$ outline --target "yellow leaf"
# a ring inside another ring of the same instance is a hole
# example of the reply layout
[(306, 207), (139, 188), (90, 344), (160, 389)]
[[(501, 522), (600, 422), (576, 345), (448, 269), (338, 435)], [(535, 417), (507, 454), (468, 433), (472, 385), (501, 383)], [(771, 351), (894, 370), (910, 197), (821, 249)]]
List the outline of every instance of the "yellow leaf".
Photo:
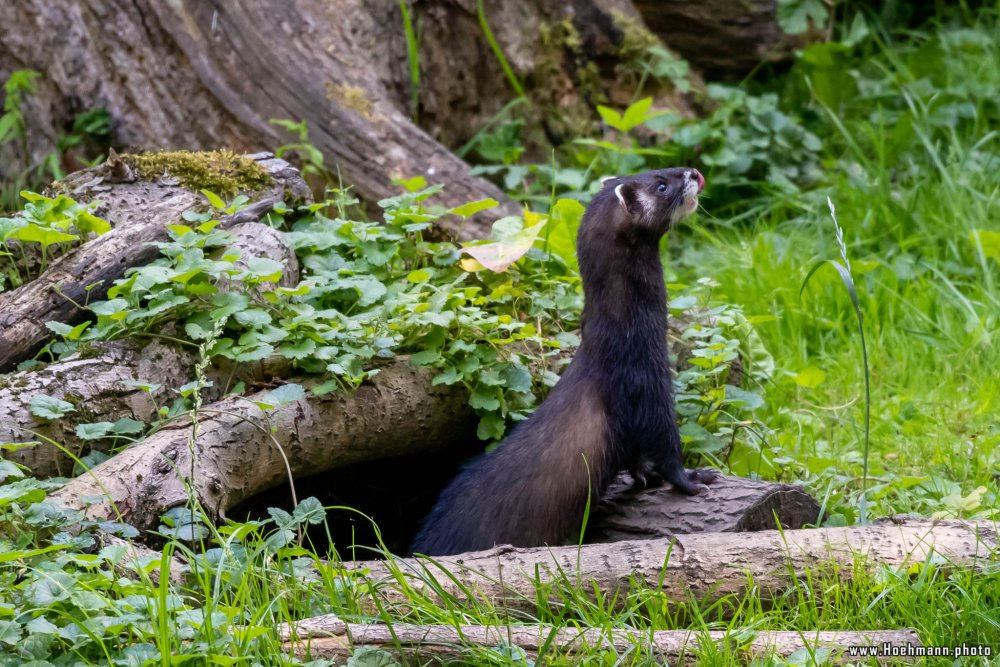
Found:
[(484, 266), (474, 258), (468, 257), (470, 258), (464, 258), (458, 262), (462, 269), (469, 272), (477, 272), (485, 269), (487, 267)]
[(973, 230), (970, 234), (973, 242), (979, 245), (982, 249), (984, 255), (1000, 262), (1000, 232), (988, 230)]
[(538, 212), (532, 211), (526, 207), (525, 207), (523, 216), (525, 221), (525, 226), (533, 226), (545, 221), (548, 217), (546, 215)]
[(795, 380), (798, 385), (803, 387), (812, 388), (818, 387), (825, 381), (826, 373), (821, 369), (813, 367), (807, 367), (795, 375)]

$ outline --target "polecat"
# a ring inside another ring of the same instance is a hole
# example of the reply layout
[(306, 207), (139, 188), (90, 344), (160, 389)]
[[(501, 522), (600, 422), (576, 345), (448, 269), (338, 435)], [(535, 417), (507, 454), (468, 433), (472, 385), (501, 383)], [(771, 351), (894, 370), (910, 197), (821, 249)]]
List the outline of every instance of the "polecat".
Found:
[(719, 474), (712, 470), (686, 471), (683, 466), (680, 436), (674, 413), (671, 371), (667, 346), (667, 300), (658, 241), (674, 224), (697, 208), (697, 196), (705, 184), (702, 175), (692, 168), (672, 168), (606, 180), (586, 210), (578, 234), (577, 251), (585, 298), (581, 323), (582, 342), (567, 370), (542, 404), (492, 452), (473, 459), (444, 490), (414, 540), (410, 552), (441, 556), (485, 549), (501, 544), (520, 546), (560, 545), (580, 527), (589, 496), (595, 504), (621, 469), (629, 469), (640, 484), (651, 471), (684, 494), (697, 494)]

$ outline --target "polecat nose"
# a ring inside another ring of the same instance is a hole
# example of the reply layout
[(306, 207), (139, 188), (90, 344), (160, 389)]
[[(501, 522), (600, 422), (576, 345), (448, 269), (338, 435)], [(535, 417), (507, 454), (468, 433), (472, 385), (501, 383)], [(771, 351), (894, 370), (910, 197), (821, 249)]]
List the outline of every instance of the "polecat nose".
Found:
[(697, 180), (698, 184), (698, 192), (701, 192), (704, 188), (705, 180), (701, 173), (698, 170), (694, 169), (689, 173), (689, 178), (692, 180)]

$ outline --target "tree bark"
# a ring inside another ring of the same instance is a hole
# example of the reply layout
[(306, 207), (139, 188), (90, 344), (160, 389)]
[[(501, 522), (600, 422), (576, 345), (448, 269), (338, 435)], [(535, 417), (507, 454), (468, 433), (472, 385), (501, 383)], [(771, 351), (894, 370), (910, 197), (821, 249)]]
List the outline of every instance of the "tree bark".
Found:
[(587, 532), (587, 542), (612, 542), (626, 540), (653, 539), (700, 532), (752, 532), (776, 528), (797, 529), (820, 521), (820, 506), (802, 487), (727, 476), (719, 478), (700, 495), (686, 496), (679, 494), (666, 485), (642, 489), (635, 487), (628, 473), (622, 473), (613, 483), (591, 516)]
[[(110, 161), (104, 165), (76, 172), (60, 183), (60, 188), (79, 201), (101, 200), (104, 204), (95, 211), (113, 225), (111, 231), (86, 243), (53, 263), (42, 276), (12, 291), (0, 294), (0, 372), (8, 371), (18, 362), (36, 352), (53, 334), (44, 324), (49, 321), (77, 323), (89, 315), (79, 304), (103, 299), (115, 280), (122, 277), (128, 268), (146, 264), (159, 256), (159, 250), (148, 242), (168, 240), (167, 225), (181, 223), (183, 211), (205, 204), (203, 196), (168, 179), (141, 179), (120, 161)], [(266, 153), (251, 157), (273, 177), (274, 184), (264, 192), (252, 193), (263, 206), (237, 213), (224, 223), (233, 224), (258, 218), (271, 209), (270, 205), (287, 197), (298, 199), (308, 196), (308, 191), (297, 170)]]
[[(739, 629), (735, 632), (678, 630), (645, 632), (620, 629), (559, 629), (538, 625), (510, 625), (491, 627), (465, 625), (457, 626), (370, 623), (346, 623), (333, 615), (302, 620), (293, 627), (283, 626), (280, 632), (286, 650), (292, 650), (301, 659), (331, 659), (341, 665), (360, 648), (369, 647), (384, 650), (405, 660), (431, 661), (434, 665), (466, 656), (469, 647), (487, 649), (506, 644), (521, 648), (529, 658), (591, 655), (598, 650), (613, 651), (619, 655), (637, 649), (671, 665), (698, 665), (697, 655), (707, 641), (721, 651), (738, 649), (748, 659), (787, 658), (796, 651), (830, 651), (830, 664), (846, 664), (858, 660), (846, 654), (849, 646), (875, 647), (881, 649), (887, 644), (898, 649), (923, 646), (913, 629), (853, 631), (758, 631), (746, 642), (746, 630)], [(876, 659), (878, 663), (899, 661), (883, 654)]]
[[(879, 525), (746, 533), (700, 533), (665, 539), (630, 541), (596, 545), (518, 549), (509, 546), (453, 556), (344, 563), (344, 567), (371, 585), (372, 595), (379, 597), (371, 609), (407, 608), (415, 594), (425, 596), (439, 605), (463, 604), (472, 595), (496, 607), (535, 610), (542, 590), (553, 604), (560, 604), (559, 581), (575, 586), (583, 582), (603, 595), (625, 602), (631, 581), (640, 581), (672, 600), (717, 600), (731, 594), (743, 595), (751, 585), (764, 601), (775, 599), (812, 570), (849, 580), (857, 565), (899, 567), (941, 558), (958, 567), (992, 567), (999, 544), (995, 525), (987, 522), (926, 521), (901, 518)], [(407, 590), (401, 591), (396, 581), (405, 577)]]
[(51, 496), (71, 508), (84, 509), (88, 519), (121, 520), (143, 531), (154, 527), (163, 511), (187, 502), (191, 488), (202, 506), (217, 517), (245, 499), (294, 478), (360, 462), (439, 449), (455, 443), (474, 441), (474, 417), (462, 386), (431, 386), (431, 372), (411, 366), (405, 358), (389, 364), (349, 396), (338, 392), (320, 396), (312, 395), (264, 412), (254, 404), (265, 400), (266, 391), (243, 397), (230, 397), (204, 408), (197, 418), (195, 433), (190, 418), (180, 419), (65, 485)]
[[(87, 422), (116, 421), (127, 417), (146, 424), (154, 417), (158, 405), (167, 403), (171, 396), (171, 388), (183, 385), (192, 377), (193, 357), (179, 353), (172, 347), (154, 342), (144, 350), (132, 342), (111, 342), (99, 346), (100, 354), (75, 355), (40, 369), (15, 373), (4, 378), (0, 394), (0, 443), (39, 441), (37, 446), (3, 453), (3, 457), (26, 466), (38, 477), (69, 476), (73, 468), (73, 458), (50, 443), (57, 443), (76, 456), (83, 456), (89, 448), (106, 449), (112, 445), (106, 441), (87, 441), (76, 436), (76, 420), (67, 419), (45, 420), (30, 413), (30, 400), (39, 394), (70, 401), (85, 413)], [(131, 381), (146, 381), (162, 385), (150, 393), (129, 385)]]
[[(114, 144), (131, 148), (232, 148), (236, 150), (272, 149), (292, 139), (270, 119), (307, 120), (310, 140), (327, 156), (327, 166), (370, 203), (399, 192), (392, 178), (422, 176), (447, 187), (435, 200), (449, 206), (488, 197), (507, 202), (497, 187), (470, 174), (468, 166), (440, 142), (461, 146), (516, 95), (481, 27), (474, 0), (424, 0), (408, 3), (419, 36), (417, 106), (411, 106), (411, 81), (403, 19), (398, 0), (298, 0), (291, 2), (244, 0), (70, 0), (56, 4), (43, 0), (10, 0), (0, 5), (0, 75), (22, 67), (42, 72), (38, 93), (27, 102), (33, 136), (42, 135), (36, 152), (48, 153), (73, 113), (100, 106), (110, 111)], [(627, 102), (636, 91), (640, 68), (636, 61), (648, 34), (628, 0), (510, 0), (503, 3), (484, 3), (488, 24), (506, 63), (522, 82), (545, 126), (556, 126), (581, 104), (594, 119), (594, 106), (602, 101)], [(476, 217), (462, 228), (466, 237), (487, 238), (491, 219), (519, 209), (509, 203)], [(554, 30), (563, 36), (554, 42), (543, 38)], [(683, 107), (682, 98), (673, 96), (669, 104)], [(52, 41), (37, 38), (44, 34), (60, 36)]]

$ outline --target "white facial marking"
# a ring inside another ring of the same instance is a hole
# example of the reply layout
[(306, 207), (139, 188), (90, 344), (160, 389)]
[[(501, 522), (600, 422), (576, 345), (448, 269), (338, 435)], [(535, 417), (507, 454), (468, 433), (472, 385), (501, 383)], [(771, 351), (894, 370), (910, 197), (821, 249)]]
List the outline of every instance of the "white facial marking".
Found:
[(656, 198), (645, 190), (641, 189), (637, 192), (637, 197), (643, 210), (644, 214), (649, 215), (655, 211), (657, 204)]

